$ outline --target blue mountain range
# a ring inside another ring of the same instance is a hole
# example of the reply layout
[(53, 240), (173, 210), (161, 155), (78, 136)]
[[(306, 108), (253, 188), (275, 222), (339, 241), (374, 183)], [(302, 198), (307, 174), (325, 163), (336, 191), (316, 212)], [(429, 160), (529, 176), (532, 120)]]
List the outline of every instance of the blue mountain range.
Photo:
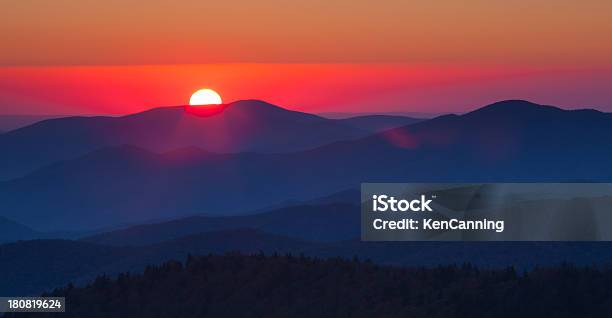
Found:
[[(195, 215), (239, 215), (292, 201), (305, 201), (359, 186), (361, 182), (502, 182), (552, 182), (579, 181), (598, 182), (612, 180), (612, 114), (589, 110), (566, 110), (514, 100), (496, 103), (462, 115), (447, 115), (360, 137), (366, 129), (358, 130), (340, 122), (288, 111), (257, 101), (238, 102), (216, 117), (191, 118), (178, 108), (160, 109), (121, 118), (71, 118), (50, 120), (3, 135), (1, 145), (25, 145), (21, 150), (35, 158), (47, 156), (49, 148), (62, 157), (74, 157), (50, 163), (22, 176), (0, 183), (0, 199), (3, 203), (3, 216), (39, 230), (62, 230), (91, 229)], [(241, 137), (237, 138), (216, 126), (213, 138), (203, 133), (206, 129), (194, 124), (200, 120), (216, 125), (225, 122), (240, 126)], [(168, 124), (160, 124), (165, 117), (174, 122), (193, 121), (170, 138), (148, 135), (144, 132), (158, 129), (169, 132)], [(250, 152), (220, 153), (201, 147), (228, 137), (234, 150), (245, 149), (241, 145), (250, 145)], [(93, 136), (102, 136), (111, 131), (108, 125), (114, 127), (113, 134), (125, 133), (125, 137), (113, 137), (126, 145), (90, 144)], [(201, 143), (197, 145), (198, 133), (185, 138), (184, 131), (196, 132), (195, 126), (202, 131)], [(115, 120), (128, 126), (113, 126), (104, 122)], [(230, 121), (246, 115), (250, 119)]]

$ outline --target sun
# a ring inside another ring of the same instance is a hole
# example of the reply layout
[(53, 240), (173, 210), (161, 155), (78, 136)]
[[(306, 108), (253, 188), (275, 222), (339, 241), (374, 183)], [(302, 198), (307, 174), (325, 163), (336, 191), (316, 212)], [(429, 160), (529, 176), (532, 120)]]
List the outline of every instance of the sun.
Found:
[(211, 89), (201, 89), (192, 94), (188, 105), (215, 105), (222, 104), (222, 99), (218, 93)]

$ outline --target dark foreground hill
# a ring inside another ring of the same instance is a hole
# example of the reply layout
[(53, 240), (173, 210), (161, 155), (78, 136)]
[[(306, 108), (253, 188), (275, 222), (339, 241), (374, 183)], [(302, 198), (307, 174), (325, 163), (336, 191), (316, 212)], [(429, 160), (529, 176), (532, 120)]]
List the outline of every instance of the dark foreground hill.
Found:
[(50, 295), (67, 297), (66, 313), (29, 315), (33, 317), (302, 317), (511, 317), (606, 317), (612, 301), (609, 287), (612, 282), (612, 271), (567, 266), (537, 269), (526, 274), (518, 273), (512, 268), (497, 270), (482, 270), (469, 265), (440, 267), (427, 269), (382, 267), (366, 262), (332, 259), (323, 260), (304, 257), (230, 254), (222, 256), (189, 257), (185, 264), (175, 261), (158, 266), (147, 267), (142, 275), (121, 274), (115, 280), (101, 275), (85, 288), (66, 287), (55, 291)]
[(205, 255), (211, 253), (218, 255), (228, 252), (256, 253), (260, 251), (270, 254), (275, 252), (281, 254), (290, 253), (327, 258), (340, 257), (349, 259), (356, 256), (362, 259), (369, 259), (378, 264), (401, 266), (421, 266), (434, 267), (440, 264), (461, 264), (467, 262), (486, 268), (500, 268), (515, 266), (520, 269), (531, 269), (537, 266), (557, 266), (565, 262), (583, 266), (612, 264), (612, 244), (605, 242), (558, 243), (516, 242), (361, 242), (357, 240), (331, 243), (312, 243), (252, 230), (241, 229), (202, 233), (147, 246), (133, 247), (106, 246), (84, 242), (65, 240), (36, 240), (0, 245), (0, 296), (36, 295), (71, 282), (80, 285), (94, 279), (96, 275), (106, 274), (113, 276), (121, 272), (140, 272), (147, 266), (174, 259), (183, 259), (189, 255)]
[(241, 251), (247, 253), (254, 253), (260, 251), (285, 253), (307, 251), (313, 244), (249, 230), (233, 230), (199, 234), (153, 245), (135, 248), (129, 247), (114, 247), (69, 240), (40, 240), (22, 241), (0, 245), (0, 296), (34, 295), (71, 282), (81, 284), (92, 279), (97, 275), (104, 273), (111, 275), (124, 271), (140, 271), (148, 265), (157, 264), (172, 259), (183, 259), (189, 254), (206, 254), (211, 253), (220, 254), (230, 251)]

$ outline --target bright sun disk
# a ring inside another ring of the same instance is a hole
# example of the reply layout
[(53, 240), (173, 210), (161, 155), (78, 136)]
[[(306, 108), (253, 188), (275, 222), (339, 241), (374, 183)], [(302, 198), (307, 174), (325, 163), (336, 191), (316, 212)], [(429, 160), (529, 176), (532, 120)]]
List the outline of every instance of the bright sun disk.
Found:
[(219, 94), (213, 90), (209, 89), (201, 89), (192, 94), (189, 103), (191, 105), (215, 105), (222, 104), (222, 100)]

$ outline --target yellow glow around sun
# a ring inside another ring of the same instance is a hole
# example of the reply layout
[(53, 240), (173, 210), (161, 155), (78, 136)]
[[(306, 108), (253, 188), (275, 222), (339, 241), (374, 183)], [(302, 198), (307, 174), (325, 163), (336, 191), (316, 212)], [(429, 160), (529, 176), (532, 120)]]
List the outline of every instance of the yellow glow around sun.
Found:
[(222, 100), (219, 94), (214, 91), (210, 89), (201, 89), (192, 94), (189, 103), (191, 105), (208, 105), (215, 104), (213, 105), (222, 104)]

